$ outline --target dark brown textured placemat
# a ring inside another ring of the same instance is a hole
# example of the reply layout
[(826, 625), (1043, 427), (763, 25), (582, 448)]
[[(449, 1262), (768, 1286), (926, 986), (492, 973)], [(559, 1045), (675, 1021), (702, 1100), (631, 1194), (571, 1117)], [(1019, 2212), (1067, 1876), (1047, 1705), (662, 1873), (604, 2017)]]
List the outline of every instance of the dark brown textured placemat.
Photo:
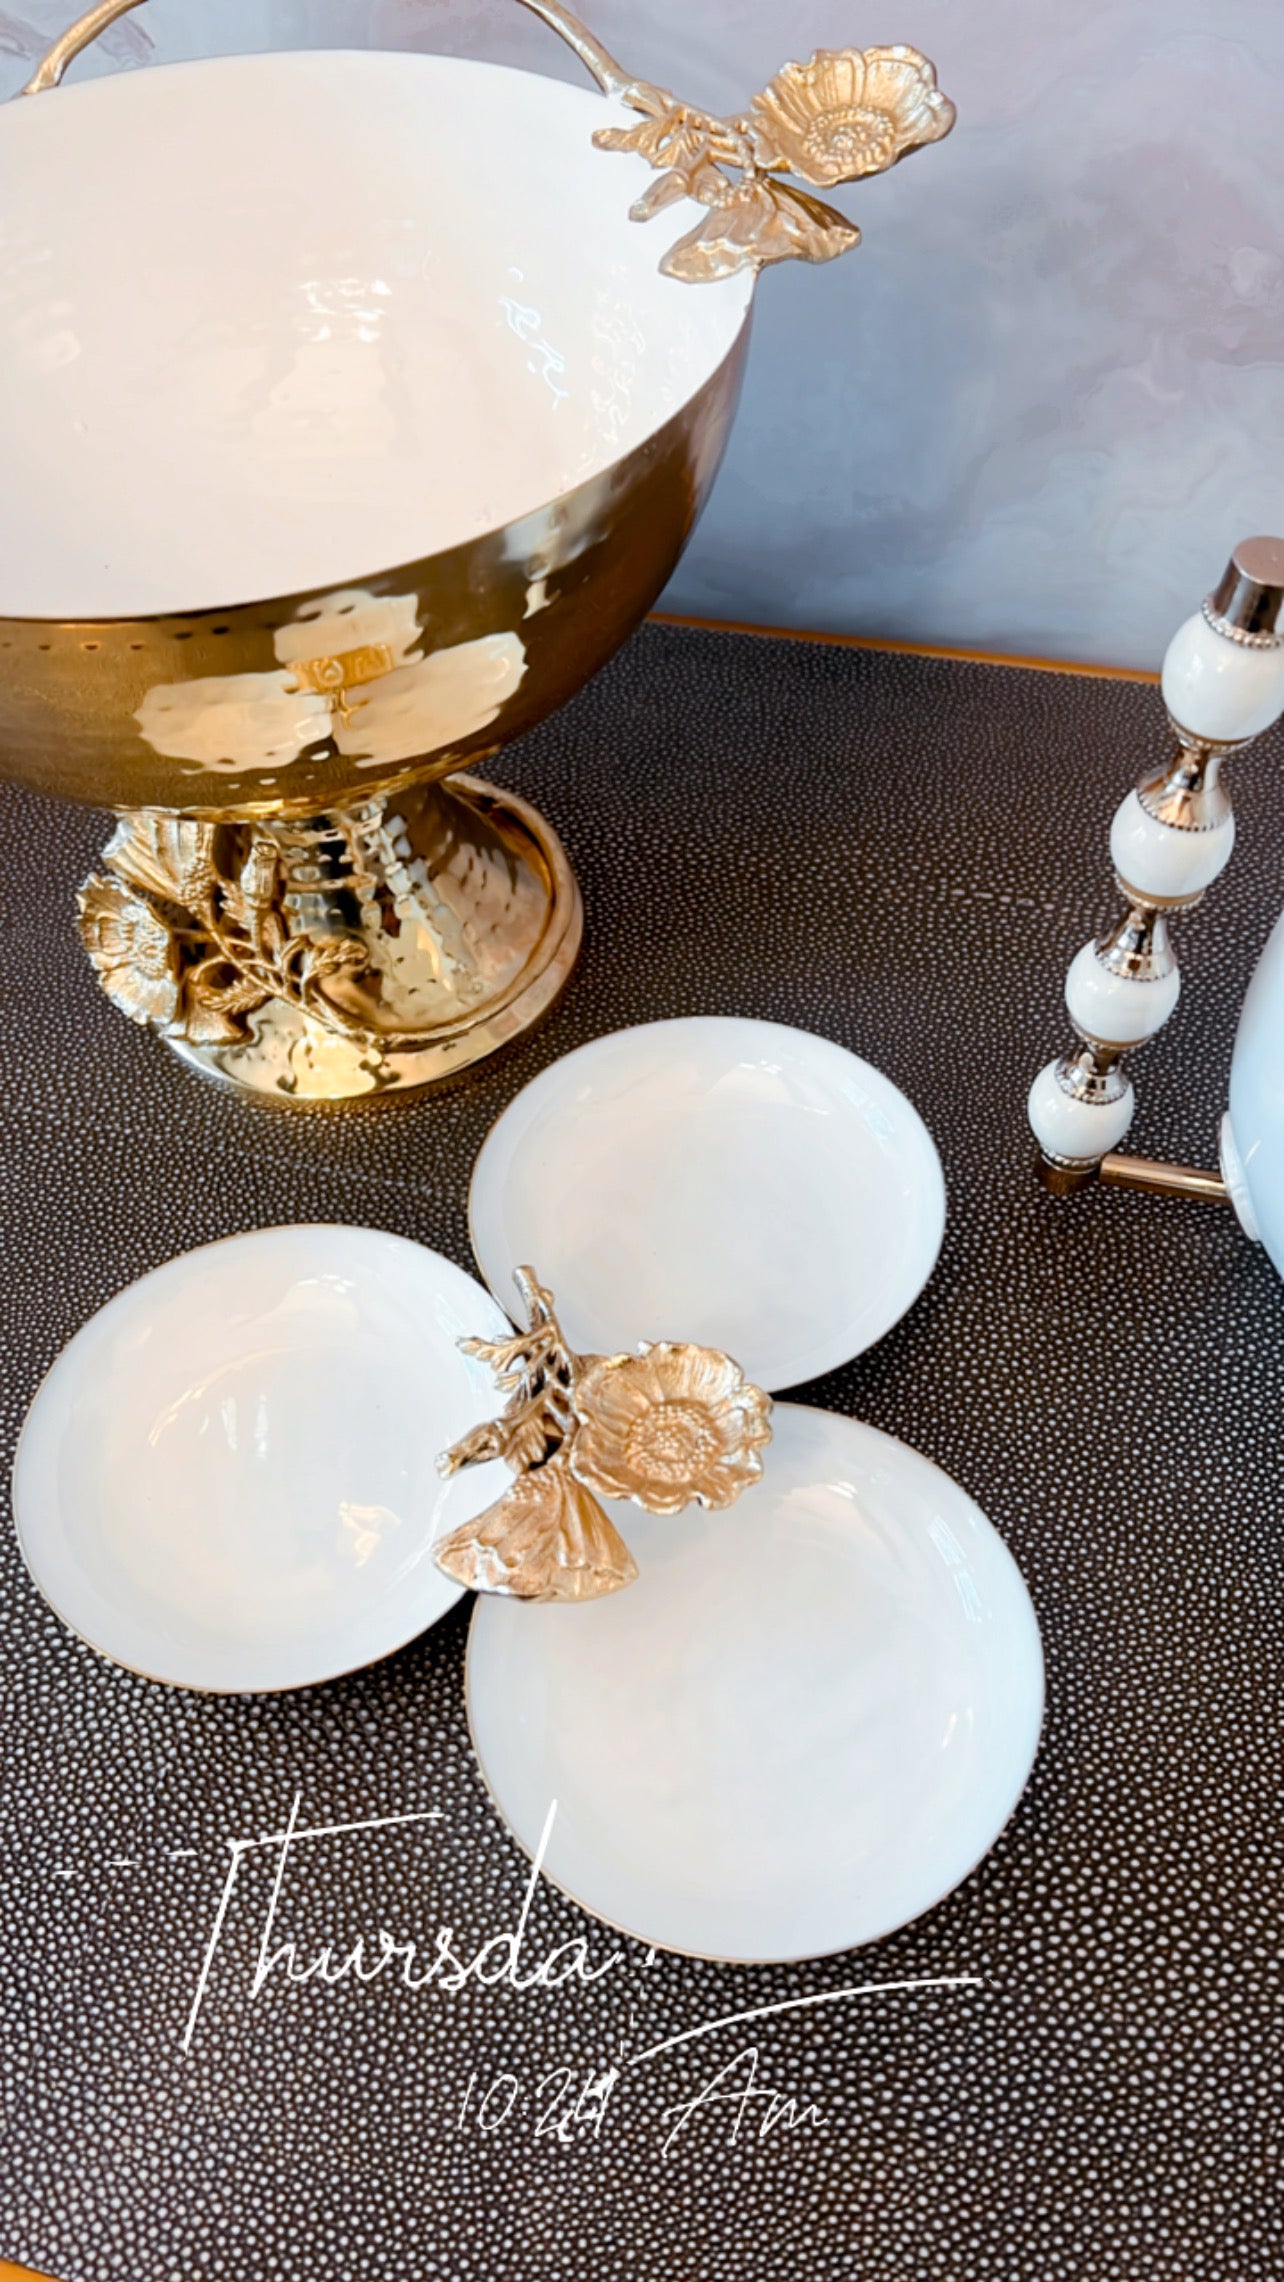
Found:
[[(1249, 2282), (1279, 2271), (1281, 1775), (1284, 1291), (1226, 1211), (1101, 1192), (1058, 1208), (1032, 1184), (1023, 1103), (1031, 1074), (1064, 1040), (1059, 986), (1070, 954), (1111, 908), (1105, 833), (1117, 798), (1164, 744), (1157, 693), (1135, 684), (651, 626), (564, 713), (496, 764), (562, 831), (586, 892), (587, 951), (568, 995), (542, 1031), (450, 1095), (356, 1111), (277, 1111), (204, 1085), (102, 1000), (73, 937), (72, 892), (105, 837), (103, 819), (4, 794), (0, 1073), (4, 1150), (3, 1426), (7, 1452), (42, 1370), (99, 1303), (172, 1253), (237, 1229), (313, 1217), (384, 1225), (469, 1262), (464, 1204), (472, 1158), (492, 1117), (547, 1060), (620, 1024), (691, 1012), (757, 1013), (819, 1030), (875, 1060), (917, 1103), (942, 1149), (951, 1209), (940, 1269), (909, 1317), (874, 1351), (811, 1391), (926, 1450), (980, 1499), (1023, 1566), (1045, 1632), (1049, 1717), (1031, 1788), (996, 1850), (951, 1900), (872, 1951), (795, 1969), (722, 1969), (629, 1949), (627, 1967), (582, 1991), (408, 1990), (386, 1979), (248, 1991), (272, 1855), (247, 1856), (189, 2055), (180, 2045), (234, 1838), (279, 1830), (297, 1793), (314, 1825), (438, 1808), (442, 1819), (295, 1860), (276, 1933), (300, 1949), (453, 1926), (468, 1946), (515, 1922), (526, 1866), (491, 1814), (468, 1751), (460, 1687), (466, 1608), (390, 1662), (342, 1683), (288, 1697), (211, 1701), (158, 1688), (104, 1664), (44, 1611), (5, 1530), (0, 1597), (0, 2252), (75, 2282), (617, 2282), (928, 2282)], [(1241, 840), (1229, 875), (1179, 934), (1188, 972), (1179, 1015), (1138, 1065), (1137, 1148), (1211, 1163), (1239, 996), (1282, 900), (1278, 736), (1236, 767)], [(706, 2019), (863, 1980), (967, 1974), (982, 1986), (795, 2011), (683, 2046), (618, 2084), (598, 2133), (537, 2136), (540, 2079), (607, 2071), (630, 2035), (653, 2043)], [(663, 2156), (665, 2116), (752, 2042), (764, 2082), (822, 2115), (794, 2130), (710, 2106)], [(540, 1893), (529, 1924), (533, 1956), (583, 1931), (600, 1957), (613, 1943), (557, 1894)], [(475, 2095), (507, 2071), (519, 2086), (507, 2122), (479, 2130)]]

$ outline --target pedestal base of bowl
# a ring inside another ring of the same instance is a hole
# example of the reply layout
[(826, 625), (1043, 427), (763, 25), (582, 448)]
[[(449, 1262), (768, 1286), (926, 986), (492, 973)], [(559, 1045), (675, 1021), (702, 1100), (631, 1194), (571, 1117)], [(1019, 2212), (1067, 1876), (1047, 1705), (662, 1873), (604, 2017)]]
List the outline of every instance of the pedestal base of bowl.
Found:
[(108, 995), (131, 1019), (151, 1026), (196, 1070), (274, 1099), (296, 1103), (341, 1100), (440, 1084), (514, 1039), (546, 1013), (570, 975), (582, 934), (582, 904), (572, 871), (554, 831), (527, 803), (471, 777), (458, 776), (299, 820), (214, 825), (141, 813), (125, 816), (79, 899), (82, 938)]

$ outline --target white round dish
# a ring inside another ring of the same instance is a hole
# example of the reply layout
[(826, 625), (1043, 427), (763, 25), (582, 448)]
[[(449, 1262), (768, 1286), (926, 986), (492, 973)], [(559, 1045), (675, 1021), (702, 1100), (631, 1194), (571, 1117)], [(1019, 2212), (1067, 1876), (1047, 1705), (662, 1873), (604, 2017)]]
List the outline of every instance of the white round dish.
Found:
[(767, 1021), (715, 1017), (671, 1020), (617, 1032), (576, 1050), (538, 1075), (496, 1121), (477, 1160), (469, 1199), (473, 1249), (491, 1291), (505, 1304), (516, 1266), (531, 1263), (554, 1293), (567, 1338), (578, 1351), (612, 1353), (647, 1339), (679, 1339), (721, 1348), (768, 1390), (800, 1385), (859, 1354), (885, 1334), (917, 1297), (934, 1268), (944, 1229), (945, 1193), (939, 1158), (924, 1123), (902, 1093), (869, 1064), (823, 1037)]
[(342, 1226), (298, 1225), (236, 1236), (173, 1259), (117, 1295), (77, 1333), (49, 1370), (28, 1412), (14, 1464), (14, 1512), (21, 1548), (36, 1585), (70, 1628), (114, 1661), (170, 1685), (224, 1693), (299, 1688), (363, 1666), (407, 1643), (446, 1612), (461, 1591), (434, 1566), (433, 1541), (501, 1491), (508, 1477), (498, 1464), (446, 1485), (435, 1472), (438, 1453), (494, 1410), (490, 1372), (457, 1351), (461, 1335), (499, 1336), (509, 1327), (474, 1279), (428, 1249), (387, 1233)]
[(1284, 1071), (1281, 1067), (1280, 1041), (1284, 1015), (1284, 920), (1279, 919), (1259, 959), (1241, 1009), (1230, 1078), (1230, 1107), (1221, 1132), (1221, 1166), (1240, 1222), (1251, 1239), (1262, 1242), (1278, 1273), (1284, 1276)]
[(922, 1456), (875, 1430), (830, 1412), (778, 1405), (763, 1479), (728, 1513), (661, 1519), (624, 1507), (613, 1513), (641, 1564), (639, 1581), (621, 1594), (572, 1608), (480, 1599), (470, 1629), (466, 1692), (475, 1751), (498, 1812), (533, 1856), (552, 1802), (557, 1808), (543, 1866), (550, 1879), (600, 1919), (655, 1947), (731, 1962), (777, 1962), (835, 1953), (876, 1940), (932, 1907), (972, 1870), (1001, 1833), (1027, 1781), (1041, 1730), (1044, 1673), (1037, 1622), (1019, 1570), (995, 1531), (965, 1491)]
[[(0, 615), (91, 619), (139, 616), (345, 587), (501, 528), (562, 498), (652, 437), (721, 367), (748, 319), (752, 271), (693, 288), (658, 271), (663, 248), (704, 213), (684, 200), (665, 240), (629, 221), (629, 205), (655, 178), (644, 156), (595, 149), (594, 131), (638, 123), (624, 103), (534, 72), (427, 54), (291, 50), (216, 58), (91, 78), (0, 108), (0, 471), (9, 543), (0, 540)], [(576, 551), (561, 533), (558, 563)]]

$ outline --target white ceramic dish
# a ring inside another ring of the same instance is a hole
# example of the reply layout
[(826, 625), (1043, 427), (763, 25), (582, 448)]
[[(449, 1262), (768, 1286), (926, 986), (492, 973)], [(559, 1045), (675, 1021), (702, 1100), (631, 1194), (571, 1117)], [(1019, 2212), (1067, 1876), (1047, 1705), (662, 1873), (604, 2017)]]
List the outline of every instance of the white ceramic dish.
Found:
[(550, 1879), (602, 1920), (657, 1947), (728, 1961), (782, 1961), (839, 1952), (877, 1939), (929, 1909), (961, 1881), (995, 1842), (1021, 1794), (1038, 1746), (1044, 1675), (1037, 1622), (1016, 1563), (972, 1499), (927, 1459), (875, 1430), (829, 1412), (778, 1405), (763, 1478), (730, 1513), (661, 1519), (622, 1507), (614, 1515), (640, 1561), (640, 1580), (617, 1596), (569, 1608), (480, 1599), (471, 1624), (466, 1682), (473, 1744), (496, 1806), (524, 1848), (534, 1855), (552, 1801), (558, 1805), (544, 1867)]
[(1281, 1066), (1280, 1040), (1284, 1032), (1284, 920), (1278, 920), (1261, 955), (1241, 1010), (1230, 1079), (1230, 1109), (1221, 1126), (1221, 1163), (1233, 1204), (1247, 1235), (1263, 1244), (1278, 1273), (1284, 1276), (1284, 1070)]
[[(573, 490), (651, 437), (720, 368), (748, 319), (751, 271), (695, 289), (658, 272), (664, 246), (703, 215), (684, 200), (663, 239), (629, 221), (628, 205), (655, 180), (644, 157), (595, 149), (594, 130), (637, 122), (622, 103), (539, 74), (424, 53), (300, 51), (222, 57), (70, 82), (53, 93), (2, 107), (0, 265), (6, 324), (0, 375), (0, 466), (10, 544), (0, 543), (0, 615), (100, 619), (341, 588), (500, 528)], [(558, 567), (577, 551), (559, 534)]]
[(174, 1259), (121, 1292), (81, 1329), (51, 1367), (29, 1410), (14, 1465), (14, 1509), (19, 1541), (36, 1584), (66, 1624), (112, 1660), (168, 1684), (217, 1692), (253, 1692), (306, 1686), (367, 1664), (415, 1638), (459, 1598), (459, 1589), (434, 1566), (432, 1541), (501, 1491), (508, 1476), (499, 1465), (445, 1485), (434, 1470), (439, 1452), (494, 1409), (490, 1372), (457, 1351), (459, 1336), (501, 1334), (505, 1321), (474, 1280), (434, 1252), (390, 1234), (349, 1227), (296, 1225), (233, 1237)]
[(928, 1131), (904, 1095), (872, 1066), (824, 1038), (772, 1022), (718, 1017), (667, 1021), (614, 1033), (579, 1049), (542, 1072), (496, 1121), (477, 1160), (470, 1195), (471, 1239), (482, 1273), (502, 1305), (510, 1300), (514, 1267), (530, 1262), (555, 1294), (567, 1338), (581, 1352), (613, 1353), (644, 1339), (670, 1338), (716, 1346), (733, 1355), (754, 1382), (772, 1390), (801, 1384), (850, 1359), (880, 1338), (913, 1303), (933, 1270), (945, 1225), (945, 1192), (939, 1159)]

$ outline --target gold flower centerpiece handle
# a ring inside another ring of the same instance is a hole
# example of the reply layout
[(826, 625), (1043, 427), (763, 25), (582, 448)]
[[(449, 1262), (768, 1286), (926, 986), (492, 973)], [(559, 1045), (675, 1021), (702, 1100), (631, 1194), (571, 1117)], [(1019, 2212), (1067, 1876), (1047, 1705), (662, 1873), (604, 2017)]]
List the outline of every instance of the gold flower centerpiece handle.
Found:
[(502, 1458), (516, 1478), (501, 1498), (442, 1542), (435, 1555), (440, 1568), (467, 1588), (535, 1601), (574, 1601), (602, 1597), (635, 1581), (638, 1565), (599, 1502), (599, 1496), (630, 1501), (656, 1514), (676, 1514), (693, 1501), (707, 1508), (728, 1508), (762, 1473), (761, 1450), (770, 1439), (770, 1401), (723, 1352), (693, 1344), (645, 1343), (634, 1354), (576, 1356), (566, 1344), (551, 1295), (526, 1266), (515, 1277), (529, 1316), (529, 1328), (504, 1341), (461, 1341), (464, 1351), (488, 1363), (509, 1399), (500, 1417), (475, 1429), (439, 1458), (439, 1469), (446, 1478), (468, 1466)]
[(667, 91), (637, 80), (621, 91), (625, 102), (643, 115), (638, 127), (598, 129), (593, 140), (602, 149), (638, 152), (661, 173), (630, 210), (633, 220), (644, 221), (679, 199), (694, 199), (709, 212), (671, 247), (658, 264), (664, 273), (687, 282), (702, 282), (788, 258), (824, 262), (858, 245), (861, 231), (841, 213), (780, 178), (792, 174), (813, 185), (828, 187), (884, 172), (910, 152), (945, 137), (955, 123), (956, 107), (938, 88), (933, 64), (911, 47), (892, 46), (815, 52), (807, 64), (789, 63), (738, 117), (720, 118), (682, 103)]

